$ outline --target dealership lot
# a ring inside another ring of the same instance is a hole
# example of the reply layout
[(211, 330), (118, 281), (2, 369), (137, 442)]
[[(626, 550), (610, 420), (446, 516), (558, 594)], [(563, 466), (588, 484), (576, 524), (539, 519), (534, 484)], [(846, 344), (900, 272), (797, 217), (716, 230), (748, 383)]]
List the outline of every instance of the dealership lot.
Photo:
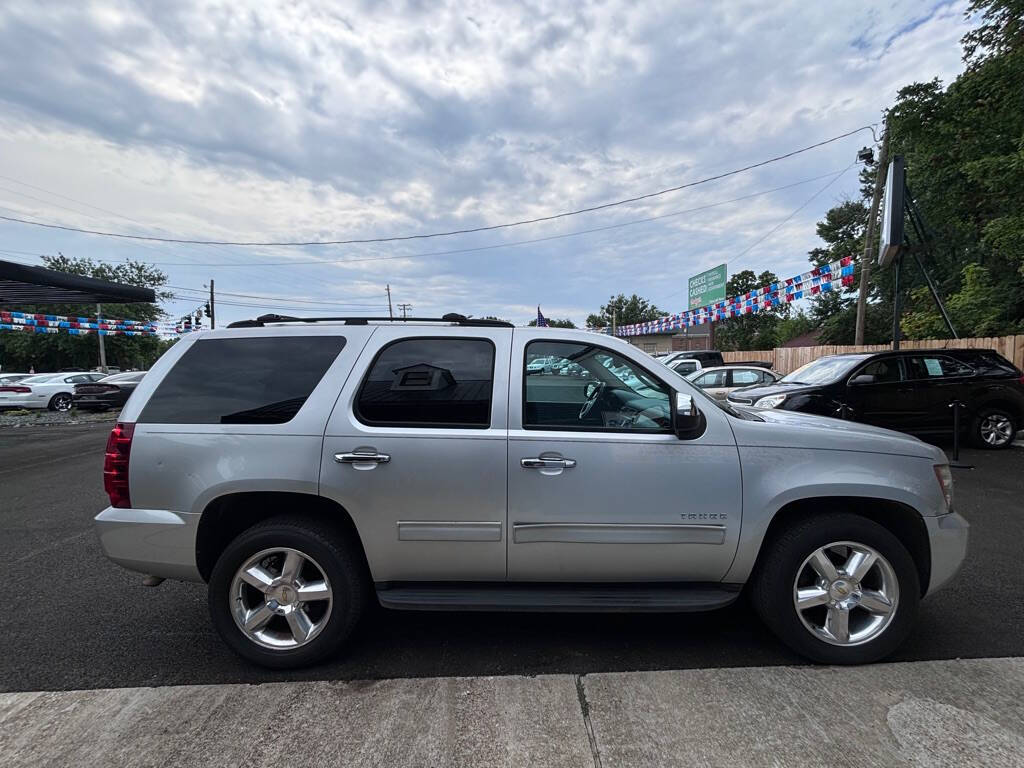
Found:
[[(772, 638), (742, 602), (724, 611), (689, 615), (608, 615), (424, 614), (378, 611), (362, 626), (351, 647), (337, 659), (306, 671), (277, 673), (248, 666), (226, 649), (208, 622), (204, 586), (167, 582), (157, 589), (142, 587), (140, 576), (121, 570), (102, 557), (90, 520), (107, 502), (101, 486), (102, 453), (109, 425), (76, 425), (0, 430), (0, 484), (4, 488), (0, 520), (0, 578), (5, 585), (4, 629), (0, 634), (0, 690), (19, 691), (295, 680), (343, 680), (439, 676), (570, 674), (721, 667), (791, 665), (805, 663)], [(1020, 600), (1019, 542), (1024, 539), (1024, 501), (1020, 492), (1024, 451), (1016, 448), (1001, 452), (964, 451), (963, 458), (977, 465), (975, 470), (958, 473), (956, 505), (972, 524), (971, 550), (963, 572), (953, 584), (925, 602), (915, 632), (892, 660), (911, 660), (1024, 656), (1024, 605)]]

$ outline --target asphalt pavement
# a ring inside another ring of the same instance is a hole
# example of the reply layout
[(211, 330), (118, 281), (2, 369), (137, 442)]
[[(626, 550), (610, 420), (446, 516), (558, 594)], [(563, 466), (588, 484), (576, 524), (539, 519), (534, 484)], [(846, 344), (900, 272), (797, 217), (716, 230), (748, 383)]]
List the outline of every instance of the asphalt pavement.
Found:
[[(123, 570), (105, 560), (91, 527), (92, 517), (107, 504), (100, 475), (108, 424), (0, 430), (0, 674), (0, 692), (309, 680), (352, 680), (444, 676), (571, 674), (805, 664), (765, 631), (744, 601), (713, 613), (674, 615), (584, 615), (372, 612), (348, 648), (330, 663), (297, 672), (277, 673), (248, 666), (227, 650), (208, 622), (204, 586), (167, 582), (157, 588), (142, 587), (141, 576)], [(1024, 656), (1024, 581), (1018, 549), (1024, 537), (1024, 449), (999, 452), (965, 451), (961, 457), (977, 467), (956, 473), (956, 506), (972, 523), (970, 555), (957, 581), (923, 603), (915, 632), (891, 661)]]

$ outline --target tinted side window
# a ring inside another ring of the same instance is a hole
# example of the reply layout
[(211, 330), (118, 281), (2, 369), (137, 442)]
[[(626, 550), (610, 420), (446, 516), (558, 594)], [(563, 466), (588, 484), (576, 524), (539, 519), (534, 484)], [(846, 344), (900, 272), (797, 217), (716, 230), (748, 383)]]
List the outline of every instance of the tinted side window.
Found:
[(972, 365), (980, 375), (1001, 376), (1008, 376), (1019, 377), (1020, 373), (1014, 365), (997, 353), (986, 351), (975, 356), (972, 360)]
[(854, 375), (874, 375), (876, 383), (893, 382), (897, 382), (901, 380), (901, 375), (899, 361), (894, 358), (889, 358), (874, 361), (870, 363)]
[(969, 376), (975, 372), (970, 366), (946, 356), (938, 355), (915, 355), (907, 358), (909, 378), (917, 380), (947, 377)]
[(279, 336), (199, 340), (186, 352), (161, 382), (141, 413), (139, 421), (145, 423), (223, 424), (276, 424), (288, 422), (294, 417), (344, 346), (345, 338), (338, 336)]
[(697, 361), (693, 360), (683, 360), (672, 363), (672, 366), (674, 370), (684, 376), (697, 370)]
[(445, 338), (418, 338), (393, 342), (379, 353), (362, 385), (356, 400), (356, 416), (366, 424), (392, 426), (406, 425), (463, 428), (488, 428), (490, 424), (490, 410), (493, 385), (494, 345), (485, 339)]

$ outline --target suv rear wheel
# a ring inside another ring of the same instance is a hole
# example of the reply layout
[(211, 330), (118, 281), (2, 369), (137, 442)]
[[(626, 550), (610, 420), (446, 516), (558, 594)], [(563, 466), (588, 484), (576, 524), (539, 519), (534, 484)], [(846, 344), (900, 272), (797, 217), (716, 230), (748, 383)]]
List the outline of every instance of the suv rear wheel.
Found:
[(752, 599), (763, 621), (792, 649), (815, 661), (832, 664), (868, 663), (882, 658), (896, 649), (910, 632), (920, 599), (920, 587), (917, 569), (909, 552), (891, 532), (871, 520), (850, 513), (832, 513), (809, 517), (790, 526), (767, 545), (752, 585)]
[(213, 623), (229, 647), (251, 662), (274, 668), (293, 668), (316, 663), (337, 649), (350, 635), (364, 607), (366, 586), (361, 560), (351, 543), (332, 529), (314, 520), (283, 517), (270, 519), (239, 534), (218, 558), (209, 582), (208, 602)]
[(1011, 413), (1002, 408), (996, 407), (981, 408), (973, 422), (972, 437), (974, 442), (978, 447), (990, 449), (1000, 449), (1009, 447), (1014, 441), (1019, 425)]

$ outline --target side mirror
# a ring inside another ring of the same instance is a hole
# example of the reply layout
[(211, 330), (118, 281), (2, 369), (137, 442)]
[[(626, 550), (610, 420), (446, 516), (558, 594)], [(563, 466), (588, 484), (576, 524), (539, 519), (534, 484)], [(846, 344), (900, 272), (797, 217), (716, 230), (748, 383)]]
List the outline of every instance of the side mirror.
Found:
[(852, 378), (849, 383), (851, 385), (859, 385), (872, 384), (876, 382), (876, 376), (868, 374), (861, 374)]
[(706, 419), (697, 407), (692, 395), (679, 392), (674, 392), (672, 396), (672, 425), (673, 431), (679, 439), (688, 440), (700, 437), (706, 429)]

